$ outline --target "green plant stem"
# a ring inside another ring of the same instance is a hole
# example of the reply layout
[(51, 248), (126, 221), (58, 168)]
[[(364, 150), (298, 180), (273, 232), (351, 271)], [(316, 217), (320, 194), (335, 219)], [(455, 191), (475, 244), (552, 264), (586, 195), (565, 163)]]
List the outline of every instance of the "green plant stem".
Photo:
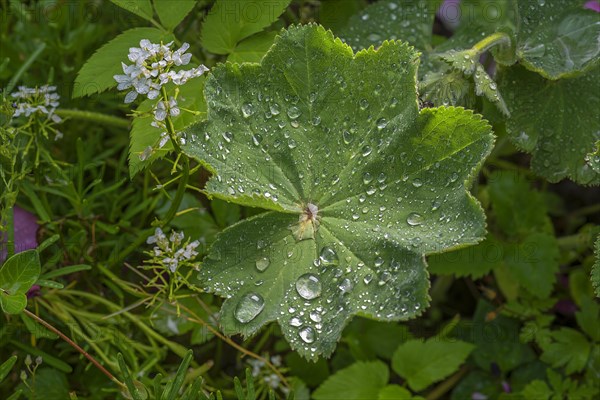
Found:
[[(187, 352), (187, 349), (177, 343), (168, 340), (149, 327), (139, 319), (139, 317), (127, 312), (120, 314), (124, 316), (128, 319), (149, 337), (164, 345), (179, 356), (183, 358)], [(101, 297), (86, 292), (75, 290), (62, 290), (60, 294), (69, 295), (69, 294), (74, 296), (86, 298), (104, 305), (112, 312), (118, 311), (123, 308)]]
[(290, 387), (288, 382), (284, 375), (267, 359), (243, 347), (221, 333), (201, 318), (192, 310), (184, 305), (179, 306), (192, 317), (184, 316), (186, 320), (200, 324), (204, 326), (212, 333), (224, 342), (235, 348), (242, 353), (255, 359), (264, 362), (266, 366), (270, 368), (281, 380), (284, 385), (289, 388)]
[(510, 44), (510, 37), (507, 33), (501, 32), (495, 32), (474, 45), (472, 49), (477, 51), (478, 53), (482, 53), (488, 50), (492, 47), (498, 45), (506, 44)]
[(433, 389), (428, 394), (425, 398), (428, 400), (436, 400), (440, 398), (455, 386), (462, 378), (468, 371), (469, 368), (467, 366), (463, 366), (461, 369), (445, 381), (441, 383)]
[(578, 234), (571, 235), (557, 238), (557, 243), (559, 247), (563, 250), (572, 250), (580, 248), (586, 245), (587, 241), (587, 235), (578, 233)]
[(9, 82), (5, 89), (6, 93), (10, 93), (16, 85), (20, 78), (31, 65), (39, 56), (46, 47), (46, 43), (41, 43), (33, 52), (29, 57), (22, 65)]
[(125, 385), (116, 378), (93, 357), (76, 343), (67, 336), (60, 331), (49, 323), (44, 320), (40, 317), (26, 309), (22, 310), (26, 315), (42, 325), (46, 328), (54, 333), (83, 355), (85, 357), (96, 367), (112, 381), (124, 389)]
[(96, 122), (103, 125), (108, 125), (128, 129), (130, 125), (130, 121), (126, 119), (112, 116), (96, 112), (72, 109), (59, 109), (55, 111), (57, 115), (64, 118), (70, 118), (79, 120), (83, 120), (92, 122)]
[[(177, 140), (176, 132), (170, 116), (167, 116), (166, 121), (167, 131), (168, 133), (178, 158), (182, 155), (183, 163), (183, 170), (175, 196), (168, 211), (162, 221), (158, 222), (161, 227), (169, 223), (175, 216), (178, 210), (186, 190), (190, 174), (189, 161), (188, 157), (182, 153), (181, 149)], [(163, 101), (168, 102), (168, 94), (164, 86), (162, 88)], [(173, 168), (176, 169), (177, 161)]]
[(570, 218), (583, 216), (600, 212), (600, 203), (596, 203), (598, 204), (593, 204), (574, 211), (569, 214)]

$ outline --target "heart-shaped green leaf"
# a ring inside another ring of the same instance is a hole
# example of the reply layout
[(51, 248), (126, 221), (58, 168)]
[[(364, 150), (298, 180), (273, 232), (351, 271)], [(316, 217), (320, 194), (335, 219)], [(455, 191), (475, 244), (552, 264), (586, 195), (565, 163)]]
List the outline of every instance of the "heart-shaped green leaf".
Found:
[(478, 116), (461, 108), (431, 108), (419, 112), (416, 89), (417, 52), (403, 42), (385, 42), (378, 50), (370, 49), (354, 54), (350, 48), (321, 27), (308, 25), (291, 28), (280, 36), (260, 64), (226, 64), (215, 67), (206, 82), (207, 120), (188, 129), (185, 151), (215, 173), (206, 185), (207, 194), (236, 203), (271, 210), (229, 227), (217, 238), (202, 266), (199, 278), (208, 290), (226, 298), (220, 315), (224, 333), (254, 335), (266, 322), (277, 320), (292, 347), (308, 358), (331, 354), (346, 322), (356, 313), (383, 320), (406, 320), (419, 315), (428, 304), (428, 276), (423, 255), (480, 241), (486, 232), (483, 211), (465, 189), (494, 142), (489, 125)]
[(36, 250), (29, 250), (14, 255), (7, 260), (0, 269), (0, 305), (4, 312), (11, 314), (16, 314), (22, 311), (26, 306), (27, 302), (26, 293), (36, 281), (40, 275), (41, 269), (39, 257)]

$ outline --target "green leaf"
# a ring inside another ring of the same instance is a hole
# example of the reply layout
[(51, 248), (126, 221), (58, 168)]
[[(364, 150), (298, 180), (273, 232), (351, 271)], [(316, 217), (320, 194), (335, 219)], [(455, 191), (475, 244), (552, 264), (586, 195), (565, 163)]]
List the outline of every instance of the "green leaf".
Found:
[(458, 277), (469, 276), (476, 279), (481, 277), (489, 273), (493, 269), (501, 266), (504, 259), (504, 245), (499, 241), (488, 235), (488, 238), (477, 245), (440, 254), (435, 254), (428, 257), (429, 271), (434, 274), (445, 275), (453, 274)]
[(411, 389), (415, 391), (420, 391), (452, 374), (463, 364), (468, 356), (475, 347), (471, 344), (457, 340), (449, 341), (445, 341), (438, 338), (432, 338), (426, 341), (418, 340), (411, 340), (399, 346), (392, 358), (392, 367), (395, 372), (407, 381)]
[(492, 319), (488, 319), (488, 314), (497, 310), (489, 303), (480, 299), (478, 303), (473, 320), (473, 329), (471, 333), (471, 340), (477, 347), (473, 354), (472, 358), (479, 367), (487, 371), (493, 363), (497, 364), (501, 371), (506, 373), (525, 363), (532, 361), (535, 357), (534, 353), (527, 345), (522, 343), (518, 340), (519, 336), (520, 325), (518, 321), (499, 314)]
[(198, 275), (209, 291), (228, 298), (222, 306), (221, 323), (225, 334), (253, 335), (268, 321), (277, 320), (291, 346), (311, 358), (332, 352), (347, 320), (357, 313), (382, 320), (406, 320), (422, 313), (428, 302), (428, 283), (423, 254), (475, 243), (483, 238), (485, 227), (482, 209), (466, 190), (483, 158), (489, 153), (493, 140), (488, 124), (472, 112), (456, 108), (418, 109), (415, 88), (417, 55), (409, 46), (400, 42), (387, 42), (377, 51), (370, 49), (353, 55), (351, 49), (320, 27), (310, 25), (291, 28), (280, 36), (260, 64), (226, 64), (215, 67), (207, 81), (205, 92), (208, 106), (208, 121), (188, 129), (185, 151), (215, 174), (206, 185), (207, 194), (233, 203), (272, 210), (231, 226), (217, 238)]
[(363, 0), (328, 0), (320, 3), (319, 16), (318, 22), (326, 28), (332, 30), (335, 34), (341, 29), (345, 27), (351, 16), (361, 10), (364, 6)]
[(399, 385), (393, 384), (386, 386), (380, 390), (377, 400), (413, 400), (424, 399), (419, 396), (412, 396), (411, 392)]
[(17, 356), (11, 356), (4, 362), (0, 365), (0, 383), (3, 381), (10, 372), (12, 368), (17, 360)]
[(150, 0), (109, 0), (113, 3), (122, 8), (135, 14), (148, 21), (152, 20), (153, 16), (153, 9)]
[(593, 117), (600, 108), (600, 98), (596, 90), (600, 74), (600, 69), (596, 68), (577, 78), (554, 81), (547, 80), (537, 74), (518, 66), (503, 70), (499, 79), (500, 89), (504, 96), (511, 115), (506, 126), (511, 141), (519, 148), (532, 154), (531, 166), (534, 172), (542, 176), (551, 182), (557, 182), (566, 177), (580, 184), (600, 184), (600, 173), (594, 171), (586, 161), (586, 157), (594, 148), (595, 144), (600, 138), (600, 119)]
[(595, 289), (596, 296), (600, 298), (600, 234), (596, 240), (594, 250), (595, 258), (595, 262), (592, 268), (591, 275), (591, 282)]
[(600, 174), (600, 140), (595, 143), (594, 151), (587, 154), (585, 159), (588, 164), (596, 173)]
[[(161, 148), (157, 148), (161, 138), (162, 129), (151, 126), (151, 124), (154, 119), (152, 111), (156, 104), (156, 100), (145, 99), (139, 106), (137, 110), (139, 113), (133, 120), (130, 135), (129, 162), (129, 167), (130, 177), (134, 176), (157, 160), (163, 158), (173, 150), (173, 146), (170, 140)], [(198, 122), (204, 119), (206, 107), (203, 92), (205, 77), (199, 77), (191, 80), (183, 86), (178, 86), (179, 94), (177, 100), (178, 106), (182, 111), (178, 117), (173, 119), (174, 128), (178, 132), (193, 124)], [(148, 147), (154, 148), (149, 157), (142, 159), (141, 155), (145, 152)], [(184, 109), (192, 110), (199, 113), (197, 115), (184, 111)], [(173, 87), (168, 89), (169, 95), (173, 95)]]
[(584, 297), (582, 300), (581, 310), (575, 313), (577, 322), (581, 329), (595, 342), (600, 342), (600, 306), (591, 297)]
[(234, 52), (237, 44), (244, 39), (263, 30), (277, 20), (289, 4), (291, 0), (217, 0), (204, 21), (202, 28), (202, 43), (205, 49), (216, 54), (229, 54)]
[(541, 344), (543, 352), (541, 360), (550, 364), (556, 368), (564, 366), (567, 374), (571, 374), (583, 370), (587, 362), (591, 349), (591, 345), (583, 334), (571, 328), (562, 328), (557, 331), (552, 332), (551, 336), (553, 340), (553, 343)]
[(491, 174), (488, 180), (488, 189), (495, 221), (499, 227), (508, 238), (523, 237), (535, 232), (553, 233), (552, 224), (548, 216), (548, 211), (542, 193), (531, 189), (530, 182), (521, 175), (505, 171), (499, 171)]
[(600, 24), (598, 20), (598, 15), (595, 11), (583, 9), (582, 4), (571, 0), (556, 0), (554, 1), (519, 1), (519, 12), (521, 23), (518, 35), (517, 54), (521, 64), (549, 79), (557, 79), (574, 76), (588, 70), (598, 63), (600, 52), (600, 43), (597, 39), (600, 35)]
[(534, 295), (540, 298), (544, 298), (549, 296), (553, 287), (559, 267), (559, 251), (557, 242), (554, 236), (542, 233), (535, 233), (516, 243), (508, 243), (504, 245), (504, 262), (511, 275), (520, 285), (528, 290)]
[(329, 377), (313, 394), (314, 400), (352, 400), (377, 399), (380, 391), (387, 383), (389, 378), (389, 373), (388, 368), (382, 361), (374, 361), (372, 362), (357, 362)]
[(431, 50), (433, 23), (436, 10), (437, 1), (420, 2), (416, 1), (382, 0), (367, 7), (349, 19), (345, 28), (341, 29), (338, 35), (345, 42), (356, 52), (373, 46), (377, 48), (386, 40), (401, 40), (406, 41), (420, 50)]
[(256, 63), (260, 62), (273, 43), (274, 40), (277, 33), (273, 31), (262, 32), (252, 36), (240, 42), (229, 56), (228, 61), (235, 63), (251, 62)]
[(65, 374), (59, 371), (49, 368), (39, 368), (35, 374), (35, 379), (32, 379), (30, 383), (32, 386), (32, 392), (36, 394), (43, 394), (43, 398), (46, 400), (64, 400), (70, 398), (69, 393), (69, 384)]
[(159, 43), (167, 40), (167, 35), (156, 28), (134, 28), (124, 32), (98, 49), (87, 61), (78, 73), (74, 86), (73, 93), (73, 98), (87, 96), (96, 93), (100, 93), (106, 90), (117, 86), (117, 83), (112, 76), (124, 73), (122, 70), (121, 62), (129, 63), (128, 56), (129, 48), (134, 47), (139, 45), (140, 40), (147, 39), (155, 43)]
[(521, 393), (525, 399), (533, 399), (546, 400), (550, 398), (553, 394), (553, 392), (544, 381), (540, 380), (534, 380), (525, 387)]
[[(472, 77), (475, 89), (476, 96), (485, 96), (491, 103), (495, 104), (504, 115), (508, 116), (509, 112), (501, 95), (497, 89), (497, 85), (488, 74), (479, 60), (479, 51), (476, 49), (471, 49), (460, 51), (452, 50), (436, 55), (446, 62), (453, 68), (460, 71), (467, 77)], [(426, 79), (430, 79), (432, 75), (430, 74)]]
[(501, 389), (496, 380), (492, 378), (491, 374), (483, 372), (482, 370), (476, 369), (467, 374), (465, 377), (461, 379), (453, 390), (450, 399), (453, 400), (459, 400), (472, 399), (475, 392), (479, 393), (488, 398), (491, 399), (497, 398), (501, 391)]
[(26, 293), (36, 281), (40, 275), (41, 269), (39, 257), (36, 250), (29, 250), (14, 255), (5, 261), (0, 270), (0, 305), (5, 313), (14, 314), (20, 313), (26, 307), (27, 303)]
[(162, 24), (167, 30), (172, 31), (176, 26), (180, 24), (189, 13), (196, 5), (196, 0), (153, 0), (154, 8)]

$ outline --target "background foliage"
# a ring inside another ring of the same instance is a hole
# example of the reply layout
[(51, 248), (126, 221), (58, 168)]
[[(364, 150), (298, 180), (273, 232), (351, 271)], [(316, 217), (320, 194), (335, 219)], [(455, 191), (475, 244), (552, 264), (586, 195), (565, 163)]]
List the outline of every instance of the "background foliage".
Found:
[[(0, 80), (2, 89), (0, 190), (2, 230), (0, 284), (0, 397), (14, 399), (139, 399), (268, 398), (323, 399), (592, 399), (600, 394), (600, 205), (600, 141), (599, 96), (600, 4), (576, 0), (545, 1), (267, 0), (2, 1), (0, 36)], [(177, 149), (170, 143), (142, 158), (162, 132), (150, 124), (153, 101), (145, 100), (132, 110), (114, 88), (129, 49), (144, 39), (191, 43), (192, 65), (206, 64), (212, 72), (179, 88), (179, 107), (192, 110), (174, 121), (175, 129), (193, 137), (182, 149), (192, 159), (187, 186)], [(286, 227), (303, 211), (276, 171), (304, 172), (295, 184), (324, 204), (356, 194), (357, 203), (325, 209), (316, 240), (272, 243), (295, 234)], [(146, 241), (158, 225), (199, 242), (200, 276), (187, 264), (170, 280)], [(61, 139), (54, 141), (55, 126), (35, 117), (11, 121), (16, 86), (57, 85)], [(320, 308), (310, 308), (296, 295), (298, 278), (315, 273), (314, 258), (332, 271), (324, 280)], [(245, 325), (234, 319), (248, 289), (266, 303)], [(377, 313), (391, 305), (407, 286), (417, 291), (407, 304), (414, 312)], [(316, 243), (302, 267), (280, 274), (294, 250)], [(247, 160), (262, 158), (264, 147), (274, 151), (274, 169)], [(385, 269), (399, 256), (410, 271)], [(291, 291), (272, 294), (279, 275)], [(228, 256), (246, 263), (227, 270)], [(361, 156), (345, 166), (345, 150)], [(346, 228), (355, 221), (365, 222), (365, 231)], [(398, 228), (386, 233), (377, 229), (396, 222)], [(313, 338), (319, 324), (332, 330)], [(373, 267), (352, 270), (355, 260)], [(302, 129), (306, 142), (299, 141), (294, 129)], [(383, 246), (391, 236), (397, 246)]]

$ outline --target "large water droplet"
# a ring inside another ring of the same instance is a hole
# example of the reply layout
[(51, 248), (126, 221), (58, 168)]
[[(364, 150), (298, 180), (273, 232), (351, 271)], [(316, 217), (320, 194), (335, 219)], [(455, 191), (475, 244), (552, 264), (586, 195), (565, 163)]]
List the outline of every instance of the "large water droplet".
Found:
[(344, 278), (338, 286), (342, 293), (343, 294), (350, 292), (352, 290), (353, 286), (352, 282), (348, 278)]
[(244, 117), (244, 118), (248, 118), (254, 114), (254, 110), (252, 104), (248, 103), (242, 106), (242, 113)]
[(369, 106), (369, 101), (366, 99), (361, 99), (359, 103), (360, 104), (360, 108), (364, 110), (368, 108)]
[(270, 105), (270, 110), (271, 114), (275, 116), (280, 114), (280, 108), (278, 104), (276, 103)]
[(319, 260), (320, 258), (321, 265), (326, 266), (335, 266), (339, 265), (339, 258), (337, 254), (333, 248), (326, 246), (324, 247), (323, 247), (320, 253)]
[(315, 332), (313, 328), (309, 326), (304, 326), (306, 327), (302, 327), (299, 331), (299, 335), (300, 337), (304, 342), (309, 344), (314, 342), (316, 337), (316, 336)]
[(293, 106), (289, 108), (287, 112), (288, 116), (292, 119), (297, 119), (301, 114), (301, 112), (299, 108), (295, 106)]
[(321, 314), (317, 311), (311, 311), (309, 315), (310, 319), (314, 322), (318, 323), (322, 321), (322, 319)]
[(350, 132), (348, 131), (344, 131), (343, 134), (343, 140), (345, 144), (349, 144), (352, 140), (352, 136)]
[(232, 141), (233, 137), (233, 133), (228, 131), (222, 133), (222, 136), (227, 143), (230, 143)]
[(414, 187), (418, 188), (422, 186), (423, 184), (423, 183), (420, 179), (416, 178), (417, 179), (414, 179), (412, 183)]
[(320, 296), (322, 287), (320, 280), (313, 274), (308, 273), (299, 277), (295, 284), (298, 294), (303, 298), (307, 300), (311, 300), (319, 296)]
[(376, 125), (377, 123), (377, 128), (381, 130), (383, 129), (387, 126), (388, 122), (385, 118), (381, 118), (377, 120)]
[(417, 226), (422, 224), (423, 222), (423, 217), (419, 214), (414, 212), (409, 214), (406, 221), (411, 226)]
[(244, 295), (240, 300), (234, 312), (235, 318), (240, 322), (245, 324), (251, 321), (258, 316), (265, 306), (263, 297), (255, 292), (251, 292)]
[(261, 272), (266, 270), (270, 264), (270, 261), (268, 257), (263, 257), (256, 260), (256, 268)]
[(370, 146), (366, 145), (362, 148), (362, 156), (365, 157), (369, 156), (372, 152), (372, 148)]

